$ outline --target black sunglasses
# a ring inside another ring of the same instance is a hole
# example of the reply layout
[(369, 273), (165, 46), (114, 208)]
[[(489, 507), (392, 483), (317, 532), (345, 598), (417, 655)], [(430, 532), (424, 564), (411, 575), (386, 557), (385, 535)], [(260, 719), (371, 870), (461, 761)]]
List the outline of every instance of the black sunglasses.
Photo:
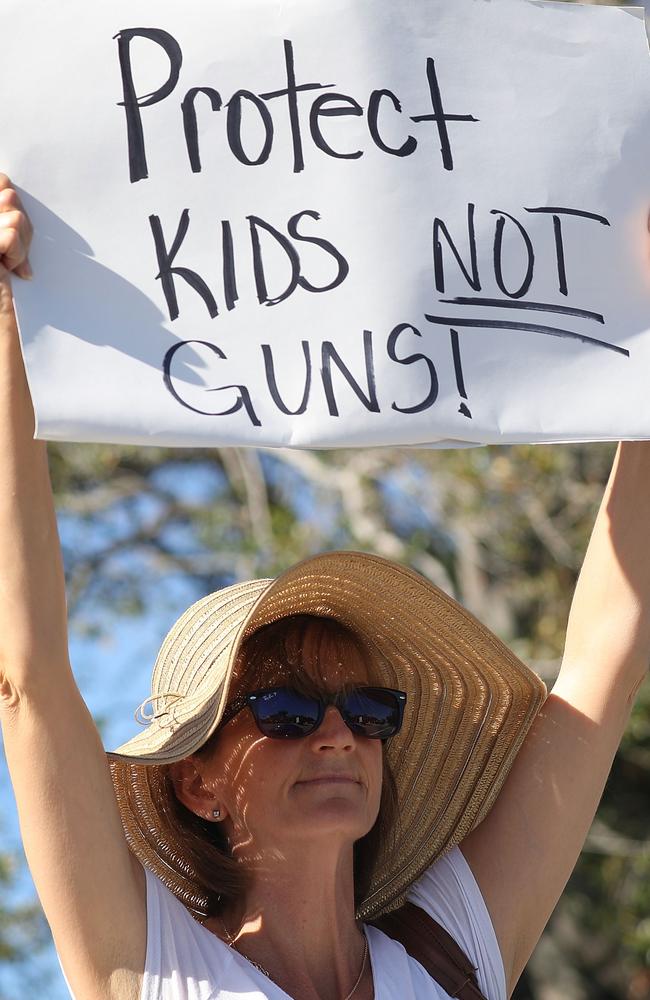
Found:
[(400, 730), (407, 696), (403, 691), (380, 687), (361, 687), (345, 692), (328, 695), (308, 696), (288, 686), (281, 686), (251, 692), (236, 699), (224, 713), (220, 724), (225, 724), (246, 707), (250, 708), (258, 728), (264, 736), (277, 739), (298, 739), (309, 735), (318, 729), (330, 704), (336, 706), (349, 729), (357, 735), (375, 739), (387, 739), (393, 736)]

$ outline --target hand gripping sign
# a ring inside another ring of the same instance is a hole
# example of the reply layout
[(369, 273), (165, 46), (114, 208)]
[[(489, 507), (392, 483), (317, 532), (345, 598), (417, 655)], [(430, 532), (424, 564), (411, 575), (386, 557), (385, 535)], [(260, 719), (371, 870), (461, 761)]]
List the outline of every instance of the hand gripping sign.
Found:
[(519, 0), (282, 0), (109, 1), (100, 5), (9, 0), (12, 41), (0, 68), (4, 103), (0, 141), (3, 168), (18, 182), (36, 228), (33, 284), (15, 283), (21, 333), (40, 437), (176, 445), (326, 446), (577, 440), (650, 436), (650, 269), (646, 221), (650, 199), (650, 61), (641, 11)]

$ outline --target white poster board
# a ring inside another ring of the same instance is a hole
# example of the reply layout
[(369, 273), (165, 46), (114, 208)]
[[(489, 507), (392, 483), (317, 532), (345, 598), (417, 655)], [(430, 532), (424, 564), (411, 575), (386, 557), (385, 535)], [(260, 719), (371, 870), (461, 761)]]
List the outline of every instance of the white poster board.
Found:
[(193, 0), (182, 5), (165, 0), (65, 0), (6, 0), (2, 20), (12, 28), (0, 68), (0, 139), (0, 163), (20, 187), (36, 229), (33, 282), (14, 285), (39, 437), (58, 439), (182, 445), (328, 446), (605, 439), (650, 436), (650, 254), (646, 226), (650, 194), (650, 65), (642, 11), (519, 0), (262, 0)]

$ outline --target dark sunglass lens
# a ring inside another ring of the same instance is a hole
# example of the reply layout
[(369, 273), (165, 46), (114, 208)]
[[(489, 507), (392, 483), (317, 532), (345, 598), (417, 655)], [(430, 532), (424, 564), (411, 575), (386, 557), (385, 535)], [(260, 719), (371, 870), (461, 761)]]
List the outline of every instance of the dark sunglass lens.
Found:
[(351, 693), (345, 698), (343, 706), (343, 713), (346, 722), (355, 733), (369, 738), (386, 739), (394, 735), (400, 729), (400, 705), (396, 695), (387, 690), (370, 688), (363, 688)]
[(317, 701), (290, 689), (279, 688), (257, 694), (251, 701), (250, 705), (259, 728), (264, 735), (273, 738), (293, 739), (306, 736), (316, 728), (319, 720), (319, 706)]

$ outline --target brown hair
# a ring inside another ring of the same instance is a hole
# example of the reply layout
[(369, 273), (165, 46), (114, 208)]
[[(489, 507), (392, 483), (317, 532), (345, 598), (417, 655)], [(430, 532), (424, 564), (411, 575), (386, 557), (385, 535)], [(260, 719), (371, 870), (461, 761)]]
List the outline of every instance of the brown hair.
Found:
[[(246, 639), (241, 647), (235, 667), (231, 696), (232, 701), (238, 693), (291, 677), (291, 683), (311, 694), (319, 689), (318, 680), (333, 662), (342, 667), (354, 664), (364, 667), (371, 683), (381, 683), (377, 668), (377, 657), (358, 635), (333, 619), (304, 615), (286, 617), (264, 627)], [(247, 870), (232, 857), (221, 826), (195, 815), (180, 802), (175, 793), (170, 766), (155, 768), (159, 807), (177, 831), (184, 846), (184, 856), (204, 887), (207, 898), (207, 916), (215, 915), (246, 893)], [(359, 904), (367, 895), (379, 855), (391, 851), (398, 820), (396, 784), (384, 751), (382, 792), (378, 817), (371, 830), (354, 845), (355, 904)], [(211, 754), (220, 733), (219, 727), (196, 754), (202, 756)]]

